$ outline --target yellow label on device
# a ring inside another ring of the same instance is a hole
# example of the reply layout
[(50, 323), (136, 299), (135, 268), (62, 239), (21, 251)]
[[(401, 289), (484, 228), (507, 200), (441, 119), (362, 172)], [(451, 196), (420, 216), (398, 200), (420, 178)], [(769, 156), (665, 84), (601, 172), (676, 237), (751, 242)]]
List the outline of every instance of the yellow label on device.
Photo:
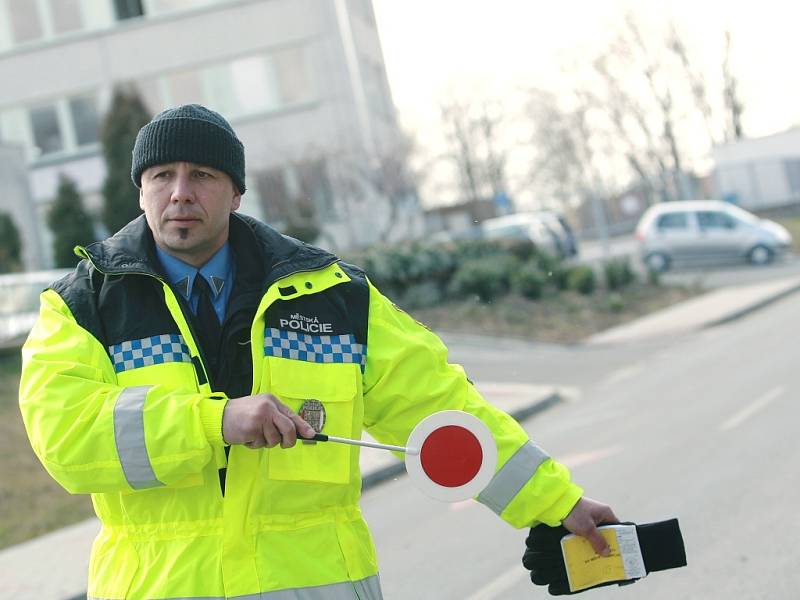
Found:
[(646, 574), (636, 536), (635, 527), (615, 525), (597, 528), (609, 544), (610, 554), (607, 558), (597, 554), (586, 539), (572, 535), (564, 537), (561, 542), (564, 559), (571, 591), (576, 592), (604, 583), (642, 577)]

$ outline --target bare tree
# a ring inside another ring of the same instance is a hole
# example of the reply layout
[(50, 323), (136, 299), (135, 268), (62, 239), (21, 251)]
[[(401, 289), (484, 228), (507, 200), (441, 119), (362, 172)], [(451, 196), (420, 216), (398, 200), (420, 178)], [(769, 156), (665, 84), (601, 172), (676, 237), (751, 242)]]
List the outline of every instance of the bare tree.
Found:
[[(425, 169), (412, 166), (412, 156), (416, 151), (415, 139), (402, 132), (389, 143), (385, 140), (377, 155), (370, 156), (343, 143), (334, 150), (324, 150), (309, 146), (282, 165), (257, 172), (255, 182), (266, 218), (285, 233), (308, 242), (324, 241), (329, 247), (335, 247), (339, 241), (355, 247), (373, 238), (388, 239), (393, 228), (411, 231), (410, 223), (404, 221), (419, 216), (417, 188)], [(364, 209), (358, 206), (365, 201), (370, 202), (369, 214), (373, 220), (380, 214), (380, 221), (370, 220), (372, 229), (367, 236), (355, 222)], [(347, 240), (334, 239), (329, 226), (333, 221), (337, 222), (337, 227)]]
[(708, 86), (705, 76), (692, 65), (687, 48), (674, 23), (671, 22), (667, 42), (668, 47), (679, 59), (682, 66), (698, 112), (702, 115), (708, 138), (713, 143), (717, 143), (717, 136), (715, 132), (714, 116), (713, 111), (708, 95)]
[[(628, 177), (621, 187), (630, 186), (631, 180), (638, 181), (649, 197), (679, 199), (691, 196), (690, 175), (696, 172), (712, 146), (722, 139), (722, 130), (731, 132), (726, 137), (741, 135), (741, 116), (742, 104), (737, 95), (736, 81), (729, 69), (729, 36), (724, 67), (724, 96), (727, 109), (712, 101), (715, 79), (701, 71), (692, 58), (689, 48), (674, 23), (669, 22), (654, 32), (646, 29), (630, 11), (624, 19), (624, 24), (608, 44), (591, 61), (581, 60), (581, 69), (571, 71), (571, 91), (557, 111), (563, 112), (561, 121), (550, 115), (553, 125), (562, 125), (569, 112), (582, 111), (592, 117), (583, 122), (595, 146), (604, 145), (608, 155), (627, 165)], [(551, 137), (540, 124), (536, 144), (557, 143), (564, 138)], [(601, 171), (599, 177), (611, 190), (616, 187), (612, 177)], [(537, 170), (553, 168), (555, 162), (551, 158), (549, 168), (547, 163), (537, 164)], [(730, 124), (727, 128), (720, 123), (727, 110)], [(550, 179), (559, 176), (557, 166)], [(541, 119), (542, 114), (533, 114), (534, 118)]]
[(371, 157), (344, 151), (338, 153), (334, 160), (336, 165), (332, 179), (335, 195), (353, 198), (373, 197), (387, 207), (384, 220), (379, 226), (378, 238), (384, 240), (389, 239), (393, 229), (412, 230), (409, 220), (418, 215), (419, 200), (418, 189), (427, 172), (427, 166), (414, 163), (414, 159), (419, 150), (415, 138), (406, 132), (402, 132), (389, 143), (385, 142), (376, 155)]
[[(684, 161), (677, 136), (676, 125), (676, 109), (673, 94), (673, 80), (667, 72), (664, 63), (665, 57), (660, 53), (654, 57), (644, 40), (639, 26), (632, 12), (628, 12), (625, 20), (629, 36), (633, 46), (633, 51), (643, 58), (639, 68), (646, 81), (660, 115), (662, 126), (662, 138), (668, 149), (669, 156), (671, 160), (671, 170), (674, 187), (678, 198), (685, 198), (687, 192), (684, 188), (683, 182), (684, 172)], [(667, 40), (667, 48), (675, 38)], [(674, 34), (674, 25), (672, 29)]]
[(452, 165), (456, 171), (460, 195), (468, 201), (475, 201), (495, 196), (507, 191), (506, 167), (510, 148), (501, 141), (500, 129), (504, 123), (502, 108), (496, 103), (485, 101), (477, 103), (469, 103), (459, 100), (452, 100), (441, 103), (440, 112), (445, 134), (446, 151), (441, 158)]
[(546, 195), (555, 198), (563, 207), (581, 196), (585, 188), (585, 177), (584, 172), (592, 158), (588, 150), (589, 138), (581, 138), (579, 132), (586, 128), (579, 123), (583, 118), (582, 109), (571, 111), (562, 107), (554, 93), (536, 89), (531, 91), (528, 110), (533, 126), (532, 143), (537, 152), (531, 163), (530, 181)]
[(725, 137), (726, 141), (741, 140), (744, 136), (741, 120), (744, 106), (739, 96), (738, 89), (738, 82), (731, 70), (730, 64), (731, 36), (730, 31), (725, 31), (725, 50), (723, 63), (724, 97), (724, 101), (727, 115), (725, 131)]

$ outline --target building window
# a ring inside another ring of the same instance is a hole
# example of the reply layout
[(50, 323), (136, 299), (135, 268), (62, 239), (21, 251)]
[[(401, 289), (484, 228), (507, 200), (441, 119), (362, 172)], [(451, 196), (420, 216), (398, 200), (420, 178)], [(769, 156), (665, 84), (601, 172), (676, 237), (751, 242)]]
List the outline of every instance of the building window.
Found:
[(334, 203), (332, 187), (327, 172), (325, 162), (321, 160), (310, 162), (295, 165), (295, 171), (298, 181), (301, 195), (311, 201), (317, 215), (322, 218), (328, 219), (334, 216)]
[(41, 155), (51, 154), (63, 150), (64, 146), (62, 132), (59, 122), (57, 108), (55, 104), (32, 108), (29, 113), (33, 135), (33, 140)]
[(272, 169), (260, 172), (255, 176), (258, 193), (261, 199), (263, 212), (268, 222), (273, 223), (283, 222), (289, 219), (289, 205), (291, 201), (284, 175), (284, 169)]
[(76, 31), (83, 29), (83, 21), (81, 11), (80, 0), (49, 0), (53, 31), (56, 35)]
[(75, 134), (75, 139), (77, 146), (83, 146), (95, 143), (99, 140), (99, 119), (97, 111), (95, 96), (91, 95), (76, 97), (69, 99), (69, 109)]
[(289, 48), (271, 54), (242, 57), (227, 63), (219, 64), (203, 69), (201, 75), (205, 104), (230, 118), (236, 118), (270, 111), (312, 99), (314, 94), (310, 75), (306, 65), (304, 48)]
[(11, 29), (12, 37), (15, 43), (22, 43), (40, 39), (43, 35), (42, 21), (37, 2), (29, 0), (7, 0), (8, 17)]
[(258, 194), (261, 199), (263, 212), (269, 222), (283, 224), (310, 218), (314, 221), (329, 220), (335, 216), (333, 191), (327, 171), (326, 164), (323, 160), (313, 160), (289, 165), (256, 173), (255, 179)]
[(56, 39), (60, 36), (86, 30), (95, 30), (105, 28), (113, 23), (112, 8), (113, 3), (109, 0), (0, 0), (0, 50), (11, 48), (16, 45), (43, 40)]
[(53, 155), (69, 155), (81, 149), (96, 145), (99, 140), (99, 118), (96, 95), (92, 93), (55, 100), (45, 104), (40, 104), (28, 107), (20, 106), (0, 112), (0, 140), (21, 144), (26, 148), (28, 160), (35, 161), (41, 157), (49, 157)]
[(140, 88), (149, 90), (143, 96), (147, 98), (149, 107), (155, 112), (155, 106), (172, 106), (195, 102), (203, 104), (231, 119), (239, 118), (277, 110), (283, 107), (312, 100), (315, 94), (311, 75), (308, 69), (304, 47), (295, 47), (268, 54), (250, 55), (199, 69), (165, 74), (157, 78), (136, 83)]
[(114, 0), (114, 4), (117, 20), (124, 20), (139, 17), (144, 15), (142, 0)]
[(202, 72), (202, 76), (205, 99), (208, 106), (227, 117), (232, 118), (237, 114), (238, 106), (235, 92), (231, 80), (231, 73), (228, 64), (221, 64), (206, 68)]
[(280, 104), (275, 77), (271, 62), (265, 56), (253, 56), (236, 60), (230, 63), (231, 81), (238, 106), (237, 114), (244, 115), (277, 108)]
[(176, 12), (189, 10), (220, 2), (226, 0), (149, 0), (148, 6), (150, 14), (160, 14), (172, 12)]
[(784, 162), (789, 188), (794, 195), (800, 193), (800, 160), (794, 159), (796, 160), (788, 160)]
[(307, 101), (314, 97), (311, 79), (306, 59), (306, 53), (303, 47), (294, 47), (275, 52), (272, 56), (272, 60), (282, 103), (287, 104), (293, 104)]

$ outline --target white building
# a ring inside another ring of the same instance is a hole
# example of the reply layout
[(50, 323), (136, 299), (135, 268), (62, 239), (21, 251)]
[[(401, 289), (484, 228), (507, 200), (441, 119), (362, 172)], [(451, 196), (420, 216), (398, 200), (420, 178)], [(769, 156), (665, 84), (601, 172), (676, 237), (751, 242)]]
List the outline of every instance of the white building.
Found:
[(241, 209), (280, 227), (285, 224), (287, 209), (300, 198), (310, 199), (325, 230), (319, 243), (336, 248), (365, 245), (387, 236), (406, 237), (422, 224), (415, 193), (405, 193), (393, 206), (370, 182), (376, 169), (390, 157), (401, 138), (386, 76), (371, 0), (0, 0), (0, 140), (23, 145), (45, 258), (50, 254), (50, 235), (42, 218), (55, 193), (60, 172), (76, 180), (89, 209), (99, 215), (105, 169), (98, 142), (100, 121), (106, 113), (115, 84), (135, 84), (152, 113), (180, 104), (197, 101), (224, 114), (235, 128), (246, 148), (248, 190)]
[(733, 202), (749, 210), (757, 211), (786, 206), (800, 202), (800, 127), (796, 127), (784, 132), (760, 138), (742, 140), (715, 147), (713, 151), (715, 184), (717, 193), (720, 198)]

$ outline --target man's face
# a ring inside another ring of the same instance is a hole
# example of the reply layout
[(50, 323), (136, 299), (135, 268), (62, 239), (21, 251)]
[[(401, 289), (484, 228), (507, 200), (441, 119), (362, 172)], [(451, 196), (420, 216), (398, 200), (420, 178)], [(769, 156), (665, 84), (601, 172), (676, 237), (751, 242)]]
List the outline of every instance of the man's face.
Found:
[(241, 196), (228, 174), (213, 168), (185, 162), (175, 162), (147, 168), (141, 175), (140, 203), (156, 243), (161, 249), (187, 263), (198, 267), (203, 265), (228, 239), (229, 215), (239, 208)]

